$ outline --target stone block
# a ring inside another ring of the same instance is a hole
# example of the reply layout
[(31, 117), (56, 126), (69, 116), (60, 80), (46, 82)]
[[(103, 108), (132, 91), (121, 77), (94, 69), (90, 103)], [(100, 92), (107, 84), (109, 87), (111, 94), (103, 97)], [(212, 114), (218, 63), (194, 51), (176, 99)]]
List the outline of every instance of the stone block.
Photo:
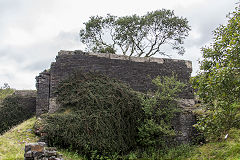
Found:
[(89, 53), (90, 56), (93, 56), (106, 58), (110, 58), (110, 54), (106, 53)]
[(150, 62), (150, 58), (146, 57), (130, 57), (130, 61), (139, 62)]
[(26, 151), (26, 147), (25, 149), (25, 152), (24, 157), (27, 158), (31, 158), (32, 156), (32, 152), (30, 151)]
[(34, 157), (38, 157), (39, 158), (44, 156), (44, 152), (34, 151), (32, 151), (32, 156)]
[(131, 58), (128, 56), (120, 55), (114, 54), (110, 54), (110, 59), (115, 59), (124, 60), (128, 60)]
[(58, 149), (55, 147), (45, 147), (45, 150), (48, 151), (56, 151)]
[(149, 62), (155, 62), (161, 64), (165, 63), (164, 62), (164, 59), (162, 58), (155, 58), (151, 57), (149, 60), (151, 61)]
[(25, 152), (31, 151), (34, 152), (32, 151), (39, 152), (43, 152), (44, 151), (45, 143), (43, 142), (41, 143), (29, 143), (25, 145)]
[(57, 156), (57, 151), (45, 151), (45, 156), (49, 157), (56, 156)]
[(187, 68), (192, 69), (192, 62), (190, 61), (185, 61), (185, 63), (187, 67)]

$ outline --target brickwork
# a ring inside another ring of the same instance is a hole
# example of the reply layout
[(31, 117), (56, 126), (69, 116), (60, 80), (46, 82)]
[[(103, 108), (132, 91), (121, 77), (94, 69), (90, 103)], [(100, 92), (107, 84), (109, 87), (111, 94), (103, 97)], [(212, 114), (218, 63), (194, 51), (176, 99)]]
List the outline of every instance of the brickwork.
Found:
[(41, 73), (40, 73), (38, 77), (36, 77), (36, 84), (37, 92), (36, 105), (36, 114), (39, 115), (43, 114), (44, 113), (48, 112), (49, 108), (49, 102), (50, 86), (50, 75), (48, 71), (46, 70)]

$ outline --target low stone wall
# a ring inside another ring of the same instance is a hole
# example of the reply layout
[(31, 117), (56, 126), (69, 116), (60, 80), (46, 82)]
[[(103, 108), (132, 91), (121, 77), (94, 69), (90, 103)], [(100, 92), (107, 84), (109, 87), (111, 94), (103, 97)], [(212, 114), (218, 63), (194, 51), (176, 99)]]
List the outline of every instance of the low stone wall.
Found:
[(0, 134), (8, 130), (12, 127), (16, 125), (17, 125), (25, 120), (26, 120), (35, 115), (36, 111), (36, 91), (32, 90), (17, 90), (13, 93), (14, 94), (7, 97), (1, 102), (0, 107)]
[(14, 96), (18, 97), (18, 104), (25, 107), (22, 107), (35, 115), (36, 111), (36, 90), (17, 90), (13, 93), (13, 97)]
[(42, 142), (37, 142), (39, 143), (30, 143), (25, 145), (25, 149), (24, 160), (65, 160), (62, 157), (62, 155), (58, 154), (56, 148), (54, 147), (48, 147), (47, 148), (46, 143)]

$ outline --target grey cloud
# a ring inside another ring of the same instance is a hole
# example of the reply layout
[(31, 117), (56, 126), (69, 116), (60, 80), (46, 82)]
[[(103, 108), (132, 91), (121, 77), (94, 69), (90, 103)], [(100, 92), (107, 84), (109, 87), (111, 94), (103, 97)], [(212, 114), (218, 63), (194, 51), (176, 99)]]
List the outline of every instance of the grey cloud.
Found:
[[(207, 3), (196, 6), (194, 6), (191, 8), (187, 9), (187, 10), (183, 8), (179, 8), (178, 12), (188, 19), (192, 29), (196, 31), (200, 34), (200, 38), (196, 39), (191, 38), (190, 36), (186, 41), (186, 45), (189, 47), (195, 46), (199, 47), (199, 48), (204, 46), (205, 44), (211, 40), (212, 40), (213, 35), (212, 33), (220, 24), (224, 24), (227, 20), (226, 16), (229, 12), (233, 11), (235, 6), (236, 6), (235, 1), (235, 0), (220, 1), (214, 0), (209, 0), (211, 1), (207, 1)], [(229, 8), (233, 8), (230, 11)]]
[[(17, 29), (21, 29), (31, 34), (38, 24), (38, 18), (52, 13), (52, 10), (56, 9), (56, 4), (71, 3), (74, 1), (67, 2), (56, 0), (43, 0), (39, 1), (27, 0), (0, 0), (0, 68), (1, 66), (1, 61), (9, 61), (9, 67), (17, 67), (11, 70), (23, 73), (38, 73), (45, 69), (50, 67), (50, 63), (54, 61), (56, 55), (59, 50), (66, 50), (83, 49), (83, 45), (79, 42), (79, 38), (78, 34), (80, 27), (78, 29), (71, 31), (62, 31), (57, 35), (46, 40), (40, 40), (26, 47), (14, 46), (3, 46), (2, 42), (8, 35), (8, 29), (15, 26)], [(186, 52), (184, 56), (177, 58), (184, 59), (188, 59), (193, 61), (194, 71), (195, 73), (198, 67), (197, 59), (201, 57), (200, 48), (212, 40), (212, 32), (219, 24), (223, 24), (226, 20), (225, 15), (230, 12), (229, 8), (234, 9), (235, 4), (235, 0), (205, 0), (206, 4), (202, 4), (199, 6), (192, 6), (192, 8), (187, 8), (175, 7), (176, 15), (187, 17), (192, 28), (194, 30), (200, 34), (199, 38), (188, 37), (185, 42)], [(22, 79), (17, 79), (15, 73), (9, 73), (5, 72), (0, 74), (1, 80), (14, 82), (16, 86), (15, 81), (22, 81)], [(96, 10), (92, 7), (91, 14), (98, 14)], [(56, 16), (56, 21), (61, 20), (61, 14)], [(87, 19), (86, 17), (79, 15), (79, 18)], [(74, 17), (76, 16), (69, 14), (69, 18)], [(68, 12), (67, 7), (63, 12)], [(99, 10), (107, 10), (103, 8), (99, 8)], [(88, 16), (90, 13), (85, 12)], [(14, 65), (10, 64), (14, 61)], [(78, 11), (73, 13), (78, 14)], [(130, 12), (127, 10), (126, 14)], [(57, 31), (60, 28), (56, 28)], [(41, 34), (47, 34), (46, 32)], [(26, 86), (30, 86), (27, 83)], [(78, 26), (73, 26), (74, 28)]]
[(14, 77), (14, 75), (10, 73), (0, 73), (0, 77), (7, 77), (9, 79), (13, 79)]
[(78, 34), (79, 33), (73, 31), (69, 32), (65, 32), (61, 31), (53, 40), (46, 41), (30, 46), (26, 48), (16, 47), (4, 47), (6, 48), (0, 50), (0, 60), (4, 58), (8, 60), (12, 60), (16, 62), (22, 70), (35, 71), (39, 71), (39, 72), (45, 69), (50, 67), (50, 63), (55, 60), (54, 59), (57, 54), (58, 51), (62, 49), (65, 50), (78, 49), (76, 48), (72, 48), (72, 46), (78, 47), (78, 45), (80, 49), (81, 45), (79, 41)]
[(41, 71), (50, 67), (46, 67), (50, 65), (51, 61), (48, 59), (49, 60), (45, 59), (47, 60), (43, 60), (31, 63), (32, 64), (27, 65), (23, 68), (24, 70), (35, 71)]

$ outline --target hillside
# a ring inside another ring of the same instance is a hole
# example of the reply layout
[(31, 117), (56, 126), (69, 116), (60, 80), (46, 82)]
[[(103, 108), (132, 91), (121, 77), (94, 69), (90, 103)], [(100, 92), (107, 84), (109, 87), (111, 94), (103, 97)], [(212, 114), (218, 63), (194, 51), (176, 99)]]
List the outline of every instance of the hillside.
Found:
[[(34, 124), (36, 120), (36, 118), (34, 117), (24, 122), (13, 128), (7, 132), (2, 135), (0, 135), (0, 160), (22, 160), (24, 157), (24, 151), (25, 143), (30, 143), (37, 142), (39, 138), (33, 133), (32, 129)], [(80, 156), (79, 156), (75, 153), (69, 152), (66, 150), (64, 150), (60, 153), (64, 155), (64, 159), (67, 160), (81, 160)]]
[[(222, 159), (231, 160), (239, 160), (240, 156), (240, 130), (232, 129), (229, 133), (228, 137), (225, 141), (216, 143), (211, 143), (205, 144), (201, 146), (182, 146), (171, 150), (163, 155), (161, 159), (163, 159), (194, 160), (199, 159), (204, 160), (208, 159), (215, 160), (224, 160)], [(27, 141), (27, 143), (36, 142), (39, 138), (32, 133), (32, 128), (37, 118), (32, 118), (28, 120), (13, 128), (7, 132), (0, 136), (0, 160), (18, 160), (23, 159), (24, 150), (24, 146)], [(76, 153), (70, 152), (66, 150), (61, 150), (60, 153), (63, 154), (65, 160), (82, 160), (81, 156)], [(130, 153), (132, 154), (127, 157), (134, 159), (134, 153)]]
[(29, 143), (34, 142), (38, 140), (38, 137), (37, 137), (33, 134), (32, 129), (34, 123), (36, 119), (37, 118), (32, 118), (28, 120), (17, 126), (13, 128), (7, 132), (0, 136), (0, 158), (1, 160), (10, 159), (23, 159), (24, 149), (25, 143)]

